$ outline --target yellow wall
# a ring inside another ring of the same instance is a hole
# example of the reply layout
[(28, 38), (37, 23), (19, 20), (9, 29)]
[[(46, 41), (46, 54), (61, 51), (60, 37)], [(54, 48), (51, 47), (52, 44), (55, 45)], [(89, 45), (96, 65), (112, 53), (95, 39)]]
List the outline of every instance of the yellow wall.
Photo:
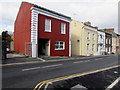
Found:
[(75, 21), (71, 21), (71, 45), (72, 47), (71, 52), (72, 50), (72, 55), (80, 55), (81, 53), (81, 49), (80, 51), (81, 45), (81, 39), (82, 41), (81, 36), (81, 32), (83, 25), (82, 23)]
[[(97, 38), (98, 34), (97, 33), (97, 29), (95, 29), (91, 27), (87, 26), (80, 22), (74, 21), (72, 21), (71, 24), (71, 42), (72, 48), (71, 52), (72, 50), (72, 55), (77, 55), (90, 56), (88, 55), (93, 54), (97, 53)], [(88, 33), (89, 31), (90, 35), (90, 40), (87, 39)], [(87, 45), (89, 42), (89, 49), (87, 52)], [(94, 51), (92, 51), (92, 44), (94, 44)], [(93, 35), (94, 33), (94, 38), (95, 40), (92, 39)], [(79, 39), (79, 43), (78, 41)]]

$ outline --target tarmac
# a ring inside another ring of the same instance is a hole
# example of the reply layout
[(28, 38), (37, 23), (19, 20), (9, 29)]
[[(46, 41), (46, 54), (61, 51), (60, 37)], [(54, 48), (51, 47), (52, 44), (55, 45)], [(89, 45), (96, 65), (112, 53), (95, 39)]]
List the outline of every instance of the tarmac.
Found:
[(78, 58), (89, 57), (87, 56), (74, 56), (70, 57), (66, 56), (50, 56), (52, 57), (46, 56), (42, 56), (37, 58), (33, 58), (28, 56), (26, 56), (22, 54), (12, 53), (8, 53), (7, 56), (8, 57), (4, 60), (2, 60), (2, 64), (6, 64), (15, 63), (30, 62), (44, 61), (53, 60), (60, 60), (67, 59)]
[[(100, 54), (98, 57), (98, 55), (96, 56), (70, 56), (72, 57), (66, 56), (42, 56), (37, 58), (33, 58), (22, 54), (13, 53), (9, 53), (8, 52), (7, 57), (5, 60), (1, 60), (1, 64), (6, 64), (17, 63), (28, 62), (32, 62), (43, 61), (56, 60), (54, 61), (58, 60), (61, 61), (59, 60), (64, 60), (75, 59), (79, 59), (88, 58), (101, 57), (101, 56)], [(108, 55), (102, 55), (102, 56), (106, 56)]]

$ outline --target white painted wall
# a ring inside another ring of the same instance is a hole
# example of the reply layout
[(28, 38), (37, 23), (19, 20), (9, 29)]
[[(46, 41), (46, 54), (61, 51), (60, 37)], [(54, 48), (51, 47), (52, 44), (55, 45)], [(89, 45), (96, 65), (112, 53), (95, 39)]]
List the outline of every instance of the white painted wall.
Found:
[(105, 50), (105, 32), (98, 31), (98, 54), (100, 55), (104, 54)]

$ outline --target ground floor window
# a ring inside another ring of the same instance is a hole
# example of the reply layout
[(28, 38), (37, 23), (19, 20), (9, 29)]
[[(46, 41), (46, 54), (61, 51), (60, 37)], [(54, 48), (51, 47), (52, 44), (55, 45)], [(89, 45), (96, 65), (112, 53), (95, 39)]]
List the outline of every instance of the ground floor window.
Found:
[(63, 41), (55, 41), (55, 50), (64, 50), (65, 48), (65, 42)]
[(87, 52), (89, 49), (89, 44), (87, 44)]

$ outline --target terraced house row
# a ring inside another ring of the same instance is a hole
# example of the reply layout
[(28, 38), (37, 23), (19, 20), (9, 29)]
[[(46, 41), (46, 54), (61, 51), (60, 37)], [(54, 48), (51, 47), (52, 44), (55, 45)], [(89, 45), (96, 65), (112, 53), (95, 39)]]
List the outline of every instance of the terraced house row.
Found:
[(98, 30), (98, 27), (96, 27), (92, 26), (90, 22), (79, 22), (71, 19), (71, 17), (56, 12), (39, 6), (37, 5), (26, 2), (22, 2), (22, 3), (17, 16), (16, 19), (14, 26), (14, 48), (15, 52), (32, 56), (33, 57), (39, 57), (43, 55), (48, 56), (62, 56), (81, 55), (85, 56), (94, 55), (98, 55), (108, 53), (114, 53), (118, 52), (119, 45), (120, 41), (120, 35), (114, 33), (114, 29), (108, 29)]

